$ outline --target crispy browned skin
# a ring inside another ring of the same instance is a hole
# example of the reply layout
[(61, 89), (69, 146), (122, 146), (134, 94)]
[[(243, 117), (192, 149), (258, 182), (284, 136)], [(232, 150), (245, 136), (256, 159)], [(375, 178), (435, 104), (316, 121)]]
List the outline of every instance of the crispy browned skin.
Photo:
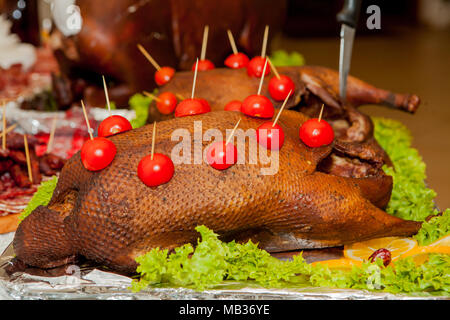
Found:
[[(310, 248), (330, 247), (381, 236), (407, 236), (417, 232), (420, 223), (404, 220), (388, 215), (369, 201), (378, 201), (370, 190), (375, 178), (367, 180), (334, 176), (316, 170), (316, 164), (331, 152), (332, 146), (311, 149), (302, 144), (298, 137), (298, 128), (308, 117), (294, 111), (285, 111), (279, 121), (286, 134), (285, 142), (279, 154), (279, 172), (275, 175), (261, 175), (260, 168), (268, 165), (237, 164), (224, 171), (218, 171), (206, 164), (175, 164), (175, 174), (170, 182), (155, 188), (146, 187), (137, 176), (137, 162), (151, 151), (152, 125), (111, 137), (117, 148), (117, 155), (110, 166), (99, 172), (90, 172), (83, 168), (78, 152), (64, 167), (49, 207), (39, 207), (20, 224), (14, 239), (14, 248), (18, 258), (29, 265), (45, 268), (61, 265), (80, 255), (119, 271), (134, 272), (136, 267), (135, 257), (157, 247), (170, 249), (188, 242), (195, 242), (198, 236), (194, 228), (199, 225), (205, 225), (221, 235), (225, 239), (245, 240), (249, 238), (259, 242), (261, 247), (272, 252)], [(155, 151), (169, 155), (178, 141), (170, 141), (174, 129), (185, 128), (193, 133), (193, 122), (201, 119), (203, 132), (210, 128), (232, 129), (241, 116), (240, 129), (255, 128), (264, 121), (243, 116), (238, 113), (221, 111), (195, 116), (174, 119), (159, 123)], [(204, 148), (210, 143), (204, 142)]]
[[(294, 82), (296, 86), (294, 97), (289, 100), (286, 107), (291, 108), (295, 106), (302, 100), (306, 104), (311, 104), (307, 100), (311, 94), (322, 100), (318, 104), (319, 109), (305, 110), (313, 106), (301, 104), (300, 109), (303, 113), (317, 116), (323, 102), (327, 107), (324, 115), (338, 115), (343, 113), (339, 95), (339, 76), (337, 71), (328, 68), (317, 66), (303, 66), (299, 67), (277, 67), (279, 73), (289, 76)], [(195, 95), (198, 98), (204, 98), (209, 102), (213, 111), (223, 110), (226, 104), (233, 100), (243, 100), (250, 95), (257, 93), (260, 79), (248, 76), (245, 69), (237, 70), (220, 68), (198, 73)], [(413, 113), (417, 110), (421, 100), (414, 94), (399, 94), (378, 88), (352, 76), (349, 76), (347, 90), (347, 103), (354, 107), (366, 104), (382, 104)], [(191, 96), (193, 77), (193, 72), (187, 71), (185, 72), (177, 72), (172, 80), (166, 85), (161, 88), (160, 92), (169, 91), (187, 98)], [(170, 118), (174, 116), (162, 116), (157, 110), (154, 102), (150, 109), (150, 121)], [(268, 85), (270, 78), (275, 75), (271, 74), (265, 78), (261, 93), (269, 98)], [(276, 107), (280, 107), (283, 102), (272, 101)]]

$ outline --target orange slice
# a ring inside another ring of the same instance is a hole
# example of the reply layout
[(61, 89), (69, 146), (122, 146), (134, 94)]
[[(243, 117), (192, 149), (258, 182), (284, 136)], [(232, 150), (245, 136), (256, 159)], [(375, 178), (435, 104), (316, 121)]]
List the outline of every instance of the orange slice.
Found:
[(379, 249), (384, 248), (390, 251), (392, 261), (397, 259), (401, 256), (417, 247), (418, 246), (417, 241), (411, 238), (385, 237), (352, 244), (344, 247), (344, 255), (346, 258), (358, 261), (367, 261), (374, 251)]
[(350, 269), (354, 266), (359, 266), (363, 263), (360, 261), (358, 261), (346, 258), (339, 258), (341, 259), (336, 259), (321, 261), (313, 262), (312, 265), (314, 266), (319, 264), (328, 266), (331, 269)]
[(402, 257), (412, 256), (416, 255), (432, 253), (450, 254), (450, 235), (447, 235), (426, 246), (420, 246), (416, 247), (412, 250), (402, 255)]

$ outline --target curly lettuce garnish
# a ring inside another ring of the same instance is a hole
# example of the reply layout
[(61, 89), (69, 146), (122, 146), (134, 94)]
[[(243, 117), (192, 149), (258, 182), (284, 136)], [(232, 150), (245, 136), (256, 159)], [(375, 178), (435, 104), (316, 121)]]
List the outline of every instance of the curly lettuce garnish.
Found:
[(19, 221), (21, 221), (31, 214), (31, 212), (41, 205), (46, 206), (50, 201), (58, 181), (58, 177), (54, 176), (53, 178), (47, 181), (41, 183), (36, 192), (24, 210), (19, 217)]
[(376, 139), (386, 151), (394, 164), (394, 168), (384, 167), (385, 173), (392, 176), (394, 184), (391, 199), (387, 208), (387, 212), (398, 217), (409, 220), (424, 221), (428, 216), (438, 214), (433, 201), (436, 196), (435, 192), (426, 186), (425, 182), (426, 178), (426, 166), (417, 150), (411, 147), (412, 138), (410, 132), (404, 125), (397, 121), (383, 118), (374, 118), (375, 128), (374, 134)]
[(305, 60), (304, 58), (300, 53), (296, 52), (287, 53), (286, 51), (282, 50), (278, 50), (273, 52), (273, 53), (270, 57), (271, 62), (276, 66), (301, 66), (305, 64)]
[(136, 259), (139, 264), (137, 271), (140, 275), (140, 279), (133, 280), (131, 288), (135, 293), (149, 286), (162, 284), (192, 288), (198, 290), (210, 289), (226, 280), (245, 281), (252, 281), (262, 286), (271, 287), (313, 286), (357, 289), (380, 290), (393, 293), (405, 292), (410, 293), (418, 293), (449, 294), (450, 284), (448, 275), (450, 271), (450, 255), (432, 254), (425, 263), (417, 266), (412, 258), (400, 259), (395, 262), (395, 267), (391, 265), (384, 267), (380, 259), (374, 263), (365, 263), (360, 267), (354, 266), (351, 271), (341, 270), (331, 270), (325, 265), (317, 265), (313, 266), (305, 261), (300, 253), (290, 261), (282, 261), (273, 257), (267, 252), (258, 248), (256, 244), (250, 241), (245, 244), (239, 244), (235, 242), (226, 243), (219, 240), (217, 234), (202, 225), (196, 228), (201, 237), (195, 249), (189, 243), (176, 249), (169, 255), (167, 250), (154, 249)]
[[(139, 93), (137, 93), (130, 98), (129, 103), (130, 109), (134, 110), (136, 114), (136, 118), (130, 121), (133, 129), (141, 127), (145, 125), (147, 121), (149, 113), (149, 106), (153, 99), (149, 97), (143, 95)], [(157, 94), (156, 88), (153, 94)]]

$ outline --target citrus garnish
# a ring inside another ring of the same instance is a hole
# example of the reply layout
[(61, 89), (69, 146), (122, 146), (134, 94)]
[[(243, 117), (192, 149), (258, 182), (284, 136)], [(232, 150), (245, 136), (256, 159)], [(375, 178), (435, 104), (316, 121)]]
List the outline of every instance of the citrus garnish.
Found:
[(356, 243), (349, 245), (344, 246), (344, 255), (346, 258), (358, 261), (368, 261), (369, 257), (378, 249), (386, 249), (390, 251), (392, 260), (396, 260), (401, 256), (417, 247), (418, 245), (415, 239), (409, 238), (389, 237), (385, 237)]

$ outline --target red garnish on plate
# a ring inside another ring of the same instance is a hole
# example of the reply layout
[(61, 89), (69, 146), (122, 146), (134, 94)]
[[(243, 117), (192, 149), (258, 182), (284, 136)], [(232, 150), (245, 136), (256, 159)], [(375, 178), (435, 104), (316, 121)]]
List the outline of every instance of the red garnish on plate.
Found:
[(171, 159), (167, 156), (163, 154), (159, 153), (154, 153), (152, 159), (152, 155), (146, 156), (140, 160), (137, 171), (139, 179), (146, 185), (150, 187), (155, 187), (166, 183), (170, 181), (174, 174), (174, 165)]
[[(251, 77), (260, 77), (263, 75), (263, 71), (265, 63), (266, 63), (267, 59), (260, 56), (259, 56), (252, 58), (249, 62), (247, 68), (247, 74)], [(270, 69), (268, 68), (264, 71), (264, 76), (266, 76), (270, 73)]]
[(114, 143), (107, 139), (103, 137), (98, 137), (86, 141), (81, 149), (81, 160), (84, 166), (87, 170), (94, 171), (98, 171), (103, 169), (107, 167), (113, 160), (115, 156), (117, 151)]
[(264, 147), (269, 150), (277, 150), (281, 149), (281, 148), (284, 143), (285, 136), (283, 130), (280, 125), (277, 124), (273, 125), (273, 122), (265, 122), (257, 128), (256, 135), (257, 133), (257, 139), (258, 143)]
[(388, 249), (382, 248), (380, 248), (372, 253), (372, 255), (367, 259), (372, 263), (376, 261), (376, 259), (382, 259), (385, 267), (388, 266), (391, 261), (391, 253)]
[(262, 95), (256, 95), (251, 95), (245, 99), (242, 103), (241, 111), (245, 114), (249, 116), (261, 118), (272, 118), (274, 114), (274, 107), (271, 101), (266, 97)]
[(161, 68), (155, 72), (154, 79), (157, 85), (160, 86), (161, 86), (169, 82), (173, 77), (175, 73), (175, 69), (167, 66)]
[(283, 101), (288, 95), (290, 91), (294, 92), (295, 90), (295, 85), (291, 78), (285, 75), (279, 75), (279, 77), (274, 77), (269, 81), (268, 88), (270, 94), (272, 98), (276, 101)]
[(284, 101), (274, 121), (266, 122), (259, 126), (256, 131), (257, 135), (257, 139), (258, 143), (264, 147), (269, 150), (280, 150), (284, 143), (284, 132), (281, 126), (277, 124), (281, 114), (285, 107), (290, 95), (292, 91), (289, 91), (287, 96)]
[(125, 118), (119, 115), (112, 115), (103, 120), (100, 124), (98, 128), (98, 136), (101, 137), (107, 137), (120, 133), (127, 131), (132, 130), (132, 126), (130, 122)]
[(229, 111), (237, 111), (241, 112), (242, 102), (238, 100), (234, 100), (232, 101), (231, 101), (225, 105), (224, 110)]
[(225, 61), (224, 64), (228, 67), (234, 69), (246, 68), (249, 62), (249, 58), (243, 53), (237, 52), (239, 53), (234, 53), (228, 56)]
[(334, 131), (330, 124), (326, 121), (322, 119), (322, 114), (324, 106), (322, 108), (319, 118), (310, 119), (303, 123), (299, 131), (299, 136), (303, 143), (310, 147), (319, 147), (331, 144), (334, 139)]
[(138, 44), (137, 46), (138, 48), (141, 52), (154, 67), (157, 71), (155, 72), (154, 79), (158, 86), (161, 86), (169, 82), (173, 77), (175, 73), (175, 69), (167, 66), (161, 67), (146, 50), (142, 45)]
[(152, 147), (151, 154), (142, 158), (138, 165), (137, 172), (138, 176), (142, 182), (146, 185), (150, 187), (155, 187), (166, 183), (170, 181), (174, 174), (174, 165), (171, 159), (167, 156), (163, 154), (159, 153), (154, 153), (156, 137), (156, 122), (154, 122), (152, 138)]
[(237, 150), (236, 146), (232, 143), (227, 143), (224, 141), (216, 141), (208, 148), (206, 156), (207, 163), (217, 170), (224, 170), (234, 165), (237, 161)]
[(191, 99), (186, 99), (180, 102), (176, 108), (175, 111), (175, 117), (179, 117), (196, 115), (206, 113), (211, 111), (210, 107), (203, 103), (198, 99), (193, 99), (189, 98)]
[(168, 115), (172, 113), (175, 109), (177, 105), (177, 99), (176, 97), (173, 93), (169, 92), (164, 92), (159, 95), (156, 104), (158, 111), (162, 114)]
[(240, 118), (230, 135), (227, 141), (216, 141), (210, 145), (207, 151), (206, 157), (206, 161), (209, 165), (215, 169), (219, 170), (223, 170), (227, 169), (236, 163), (238, 158), (236, 146), (230, 142), (241, 120)]
[[(204, 71), (211, 70), (215, 68), (215, 66), (212, 61), (211, 61), (207, 59), (203, 59), (198, 61), (198, 71)], [(192, 71), (195, 71), (195, 68), (197, 64), (197, 61), (192, 67)]]

